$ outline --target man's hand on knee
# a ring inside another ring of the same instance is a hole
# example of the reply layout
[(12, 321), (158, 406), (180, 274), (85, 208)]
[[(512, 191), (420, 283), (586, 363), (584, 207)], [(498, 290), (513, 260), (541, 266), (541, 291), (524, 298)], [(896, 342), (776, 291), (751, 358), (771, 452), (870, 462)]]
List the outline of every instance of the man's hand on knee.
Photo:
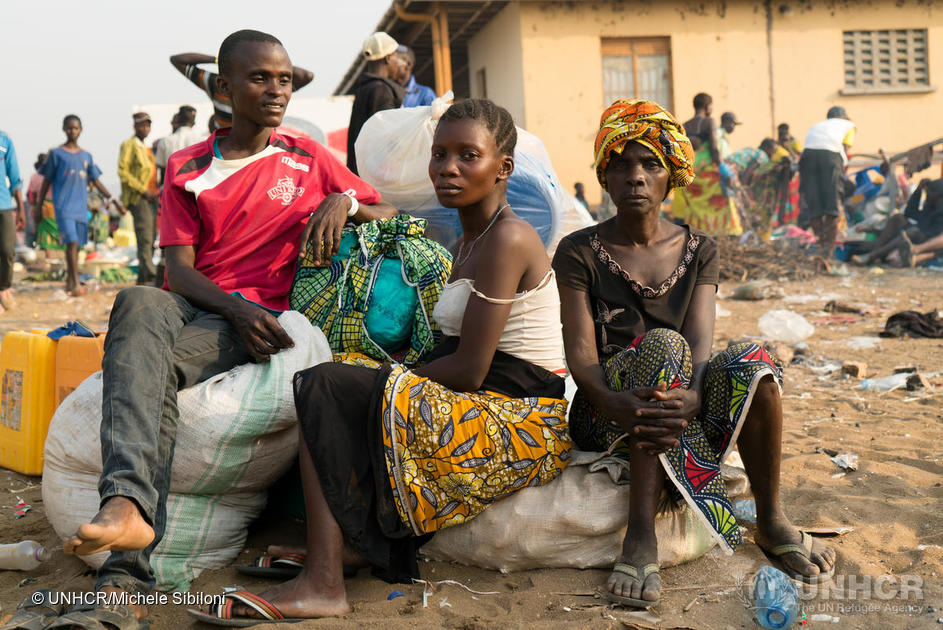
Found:
[(243, 302), (230, 311), (227, 316), (242, 339), (246, 347), (257, 362), (267, 362), (271, 355), (276, 353), (283, 349), (293, 347), (294, 343), (275, 317), (263, 309), (247, 302)]

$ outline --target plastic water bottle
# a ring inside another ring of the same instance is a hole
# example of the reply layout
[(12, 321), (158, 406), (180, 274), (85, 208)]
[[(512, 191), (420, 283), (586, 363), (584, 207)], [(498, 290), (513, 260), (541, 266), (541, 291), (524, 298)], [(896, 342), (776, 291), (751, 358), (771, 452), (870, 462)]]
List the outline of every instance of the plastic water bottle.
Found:
[(756, 522), (756, 504), (754, 499), (742, 499), (733, 501), (732, 506), (735, 517), (739, 520), (754, 523)]
[(40, 543), (29, 540), (18, 543), (6, 544), (0, 544), (0, 569), (9, 570), (31, 570), (37, 567), (40, 563), (49, 559), (51, 555)]
[(795, 585), (791, 579), (781, 571), (765, 564), (759, 570), (754, 585), (754, 594), (757, 621), (762, 627), (775, 630), (785, 629), (792, 626), (798, 614), (798, 593)]
[(900, 388), (905, 386), (909, 377), (913, 375), (912, 373), (903, 372), (901, 373), (896, 373), (892, 375), (878, 378), (863, 379), (860, 383), (860, 388), (864, 390), (868, 390), (887, 391)]

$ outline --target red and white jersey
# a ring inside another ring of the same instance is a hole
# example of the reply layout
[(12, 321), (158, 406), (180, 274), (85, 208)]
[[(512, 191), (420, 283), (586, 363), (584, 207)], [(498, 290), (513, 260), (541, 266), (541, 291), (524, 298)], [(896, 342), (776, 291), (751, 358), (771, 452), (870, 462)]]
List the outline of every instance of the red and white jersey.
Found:
[(214, 140), (229, 133), (229, 128), (218, 130), (205, 141), (172, 154), (168, 161), (161, 203), (160, 226), (160, 246), (191, 245), (195, 247), (195, 268), (228, 293), (238, 292), (247, 299), (272, 309), (288, 309), (288, 296), (296, 265), (300, 238), (309, 216), (328, 194), (354, 190), (359, 203), (376, 204), (381, 198), (376, 190), (353, 174), (323, 147), (309, 138), (273, 132), (268, 145), (263, 151), (244, 159), (226, 160), (214, 157)]

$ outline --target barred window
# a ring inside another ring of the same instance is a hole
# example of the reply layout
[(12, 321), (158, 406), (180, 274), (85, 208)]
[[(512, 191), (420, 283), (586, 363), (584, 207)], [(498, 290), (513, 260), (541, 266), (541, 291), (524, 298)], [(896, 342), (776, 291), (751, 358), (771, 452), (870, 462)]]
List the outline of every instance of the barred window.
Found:
[(877, 92), (929, 88), (928, 40), (926, 29), (890, 29), (886, 30), (856, 30), (843, 32), (845, 85), (845, 92)]

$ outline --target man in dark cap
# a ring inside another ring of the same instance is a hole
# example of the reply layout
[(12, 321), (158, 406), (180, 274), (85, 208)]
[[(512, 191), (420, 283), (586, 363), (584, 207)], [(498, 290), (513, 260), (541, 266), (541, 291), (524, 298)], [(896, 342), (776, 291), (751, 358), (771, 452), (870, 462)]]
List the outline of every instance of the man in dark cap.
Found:
[(118, 173), (122, 188), (122, 204), (132, 212), (137, 243), (138, 267), (138, 275), (137, 284), (153, 284), (158, 280), (156, 267), (153, 261), (154, 242), (156, 234), (157, 204), (158, 194), (155, 159), (151, 149), (144, 141), (150, 133), (151, 119), (147, 113), (140, 112), (133, 114), (134, 135), (122, 143), (119, 154)]
[(839, 191), (848, 159), (847, 154), (854, 140), (855, 126), (842, 106), (834, 106), (828, 110), (826, 119), (812, 126), (805, 139), (805, 147), (799, 160), (800, 182), (800, 222), (809, 224), (817, 238), (821, 255), (827, 260), (833, 257), (838, 220), (840, 214)]

